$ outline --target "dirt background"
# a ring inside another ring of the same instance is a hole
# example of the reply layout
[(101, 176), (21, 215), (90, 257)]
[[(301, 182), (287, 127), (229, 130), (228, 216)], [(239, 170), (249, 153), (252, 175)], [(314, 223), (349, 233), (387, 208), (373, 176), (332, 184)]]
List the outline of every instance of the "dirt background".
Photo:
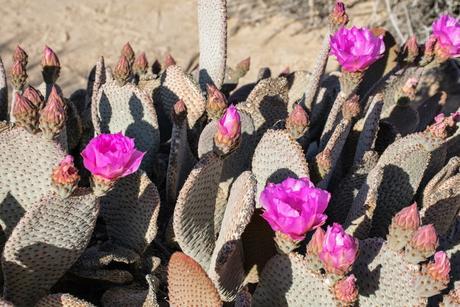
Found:
[[(0, 54), (8, 71), (11, 66), (11, 55), (17, 43), (29, 53), (28, 73), (33, 85), (41, 82), (40, 65), (41, 53), (46, 43), (58, 53), (62, 67), (59, 83), (67, 97), (75, 90), (85, 87), (87, 75), (99, 56), (103, 55), (110, 66), (117, 62), (122, 45), (127, 41), (131, 43), (136, 52), (145, 51), (150, 62), (156, 58), (161, 60), (166, 52), (171, 52), (180, 66), (186, 66), (190, 60), (198, 51), (198, 42), (196, 20), (196, 0), (133, 0), (127, 1), (95, 0), (0, 0), (0, 14), (2, 18), (2, 27), (0, 27)], [(288, 67), (292, 70), (309, 69), (312, 65), (326, 29), (324, 28), (298, 33), (302, 28), (302, 23), (291, 21), (280, 15), (261, 22), (256, 25), (246, 25), (235, 31), (238, 22), (234, 19), (229, 20), (229, 39), (228, 64), (233, 65), (250, 55), (252, 63), (251, 71), (242, 82), (254, 80), (259, 68), (269, 66), (275, 74)], [(363, 1), (354, 5), (349, 12), (352, 24), (364, 26), (370, 23), (374, 10), (372, 1)], [(334, 69), (337, 64), (331, 60), (328, 69)]]

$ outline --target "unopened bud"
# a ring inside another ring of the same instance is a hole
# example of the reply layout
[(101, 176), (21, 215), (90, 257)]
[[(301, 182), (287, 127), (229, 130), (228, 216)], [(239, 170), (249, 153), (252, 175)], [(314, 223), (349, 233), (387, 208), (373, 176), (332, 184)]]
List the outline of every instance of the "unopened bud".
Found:
[(22, 95), (26, 98), (34, 105), (37, 110), (41, 110), (44, 106), (45, 103), (44, 98), (38, 90), (33, 87), (29, 85), (24, 91)]
[(410, 206), (404, 208), (393, 217), (392, 222), (389, 228), (388, 242), (391, 249), (395, 251), (398, 251), (408, 244), (414, 233), (418, 229), (420, 225), (420, 218), (416, 202)]
[(325, 231), (320, 227), (318, 227), (312, 236), (311, 239), (307, 245), (307, 254), (313, 256), (318, 256), (322, 249), (325, 235)]
[(427, 272), (433, 279), (441, 281), (448, 282), (449, 280), (449, 275), (451, 268), (450, 261), (446, 253), (442, 251), (440, 251), (435, 253), (434, 258), (434, 262), (430, 262), (427, 266)]
[(288, 67), (286, 67), (280, 72), (279, 77), (287, 77), (290, 73), (290, 68)]
[(318, 175), (322, 178), (324, 178), (328, 172), (332, 169), (332, 163), (331, 150), (327, 148), (326, 148), (316, 156), (316, 163), (318, 171)]
[(186, 119), (187, 113), (187, 109), (185, 104), (183, 100), (180, 99), (174, 104), (172, 112), (172, 118), (175, 123), (179, 123)]
[(59, 77), (60, 69), (60, 62), (57, 56), (53, 50), (47, 46), (46, 45), (44, 50), (41, 65), (42, 63), (42, 69), (43, 69), (42, 73), (45, 83), (50, 84), (55, 83), (58, 77)]
[(411, 240), (406, 248), (406, 259), (411, 263), (415, 264), (424, 261), (429, 257), (433, 255), (438, 245), (438, 239), (436, 231), (433, 225), (429, 224), (424, 226), (419, 227), (417, 231), (413, 235)]
[(351, 120), (359, 115), (361, 111), (361, 108), (359, 102), (359, 96), (355, 95), (353, 95), (353, 96), (346, 100), (343, 105), (342, 108), (342, 113), (344, 118), (348, 120)]
[(308, 115), (301, 105), (296, 104), (286, 120), (286, 128), (294, 139), (298, 139), (304, 135), (309, 125), (309, 119)]
[(11, 82), (13, 85), (17, 90), (21, 90), (24, 86), (27, 80), (27, 73), (24, 65), (20, 61), (16, 61), (13, 65), (10, 72)]
[(52, 181), (52, 185), (55, 190), (62, 198), (66, 198), (71, 195), (77, 186), (80, 178), (77, 168), (74, 165), (74, 160), (71, 155), (67, 155), (60, 163), (57, 167), (53, 169), (52, 175), (51, 177)]
[(415, 61), (419, 54), (419, 48), (416, 37), (415, 35), (409, 38), (406, 42), (403, 48), (405, 59), (406, 62), (411, 63)]
[(13, 115), (16, 121), (19, 125), (23, 127), (30, 132), (33, 133), (36, 131), (38, 115), (37, 110), (34, 106), (28, 99), (16, 92), (13, 107)]
[(241, 127), (240, 116), (237, 109), (232, 105), (227, 108), (225, 113), (218, 122), (218, 128), (216, 133), (214, 137), (214, 141), (216, 149), (220, 155), (224, 155), (228, 154), (235, 149), (239, 145), (241, 133)]
[(336, 282), (333, 288), (335, 297), (340, 301), (347, 304), (347, 305), (352, 306), (355, 301), (356, 303), (356, 301), (358, 297), (358, 289), (356, 283), (356, 279), (355, 277), (352, 273), (351, 275), (343, 279)]
[(221, 117), (225, 111), (228, 105), (226, 97), (223, 94), (219, 89), (213, 85), (207, 84), (207, 95), (208, 97), (206, 106), (206, 110), (209, 118), (212, 119), (217, 119), (221, 118)]
[(61, 131), (65, 123), (66, 116), (66, 112), (63, 106), (63, 102), (62, 98), (57, 94), (50, 94), (45, 107), (44, 107), (40, 113), (40, 117), (39, 126), (43, 133), (48, 139), (52, 139), (56, 137)]
[(421, 65), (426, 65), (433, 61), (435, 54), (435, 48), (437, 40), (437, 39), (434, 35), (430, 35), (427, 39), (424, 46), (424, 52), (422, 61)]
[(167, 53), (164, 59), (164, 69), (166, 69), (170, 66), (172, 66), (176, 65), (176, 61), (175, 60), (170, 53)]
[(115, 79), (118, 83), (121, 86), (125, 85), (127, 82), (131, 74), (131, 68), (129, 63), (127, 59), (124, 55), (122, 55), (119, 60), (119, 61), (114, 70), (113, 75)]
[(236, 65), (235, 70), (239, 71), (241, 77), (243, 76), (249, 71), (250, 67), (251, 60), (250, 57), (248, 57), (240, 62)]
[(449, 137), (454, 134), (457, 129), (457, 124), (460, 120), (460, 112), (453, 112), (450, 116), (446, 116), (442, 113), (437, 115), (435, 118), (435, 123), (429, 126), (427, 130), (430, 134), (438, 138), (445, 139)]
[(402, 89), (402, 93), (411, 100), (414, 100), (416, 97), (416, 90), (419, 80), (416, 78), (409, 78), (404, 85)]
[(138, 75), (145, 75), (148, 71), (149, 65), (146, 56), (144, 52), (142, 52), (136, 59), (133, 65), (133, 72)]
[(132, 66), (134, 62), (135, 58), (135, 54), (129, 42), (127, 42), (123, 47), (121, 53), (122, 56), (125, 56), (130, 66)]
[(346, 11), (344, 3), (340, 1), (337, 1), (329, 17), (332, 25), (335, 29), (345, 26), (348, 23), (349, 19), (347, 13), (346, 15)]
[(14, 51), (13, 56), (13, 62), (18, 62), (22, 63), (22, 64), (25, 68), (28, 62), (28, 56), (26, 52), (18, 45), (17, 45)]

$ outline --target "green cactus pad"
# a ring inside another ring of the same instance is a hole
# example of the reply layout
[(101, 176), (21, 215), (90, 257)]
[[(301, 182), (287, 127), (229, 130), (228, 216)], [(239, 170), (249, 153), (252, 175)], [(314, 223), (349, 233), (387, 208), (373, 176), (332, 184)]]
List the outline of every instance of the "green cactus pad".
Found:
[(233, 184), (222, 222), (222, 224), (211, 260), (209, 270), (209, 275), (216, 285), (220, 293), (223, 300), (228, 301), (234, 300), (236, 295), (242, 286), (245, 276), (242, 252), (241, 236), (250, 221), (254, 211), (254, 199), (256, 186), (256, 182), (250, 171), (246, 171), (241, 174)]
[[(288, 177), (294, 177), (298, 178), (305, 177), (309, 177), (309, 172), (307, 163), (302, 148), (296, 141), (292, 139), (287, 131), (281, 130), (270, 130), (266, 132), (257, 146), (252, 161), (252, 169), (257, 181), (257, 190), (256, 199), (257, 203), (260, 194), (265, 187), (267, 182), (279, 183)], [(279, 155), (283, 152), (290, 153), (283, 155)]]
[(17, 127), (13, 128), (6, 126), (0, 133), (0, 166), (0, 199), (2, 203), (0, 207), (0, 222), (2, 228), (8, 236), (25, 211), (29, 210), (32, 204), (38, 201), (44, 196), (51, 192), (51, 176), (53, 168), (57, 166), (64, 158), (65, 154), (58, 144), (45, 138), (40, 134), (33, 135), (22, 128)]
[(157, 221), (160, 205), (160, 198), (156, 187), (150, 180), (145, 173), (137, 171), (136, 173), (121, 179), (109, 193), (101, 198), (101, 215), (105, 222), (108, 235), (112, 242), (133, 250), (141, 255), (147, 247), (153, 240), (157, 233)]
[(85, 249), (88, 243), (94, 228), (99, 208), (98, 202), (95, 196), (85, 189), (79, 189), (74, 192), (73, 196), (66, 199), (61, 199), (56, 196), (47, 196), (27, 211), (12, 233), (5, 246), (2, 259), (2, 264), (5, 282), (4, 291), (4, 296), (18, 306), (31, 306), (44, 296), (47, 292), (64, 274), (74, 263)]
[(158, 150), (160, 140), (159, 133), (159, 129), (156, 112), (150, 97), (141, 90), (132, 84), (128, 83), (120, 87), (116, 81), (109, 80), (101, 86), (97, 92), (94, 104), (91, 108), (96, 108), (96, 122), (93, 122), (96, 134), (103, 133), (116, 133), (120, 131), (126, 135), (135, 139), (137, 149), (146, 153), (140, 166), (149, 173), (152, 172), (155, 155)]
[(218, 185), (221, 174), (223, 162), (220, 158), (213, 153), (209, 153), (202, 158), (190, 173), (179, 194), (174, 213), (173, 220), (173, 226), (175, 237), (182, 250), (200, 264), (206, 270), (209, 266), (211, 255), (214, 249), (217, 236), (215, 232), (215, 221), (214, 217), (215, 211), (215, 202), (218, 190)]

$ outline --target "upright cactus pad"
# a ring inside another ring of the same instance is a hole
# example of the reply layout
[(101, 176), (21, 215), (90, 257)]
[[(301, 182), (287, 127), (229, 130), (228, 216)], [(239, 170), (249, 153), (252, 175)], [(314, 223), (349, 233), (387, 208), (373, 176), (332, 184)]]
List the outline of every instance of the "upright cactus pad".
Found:
[(80, 299), (70, 294), (51, 294), (41, 299), (35, 306), (38, 307), (94, 307), (94, 305)]
[(19, 127), (10, 127), (6, 126), (0, 133), (0, 166), (0, 199), (2, 203), (0, 210), (0, 215), (1, 225), (4, 231), (9, 235), (16, 224), (22, 216), (32, 205), (46, 195), (51, 192), (51, 177), (52, 171), (64, 158), (65, 154), (57, 143), (43, 137), (40, 133), (34, 135)]
[(203, 157), (191, 172), (180, 192), (176, 205), (174, 213), (173, 222), (174, 233), (177, 241), (184, 252), (200, 264), (203, 268), (208, 269), (217, 236), (215, 232), (215, 221), (214, 216), (215, 212), (215, 200), (217, 195), (219, 182), (223, 163), (221, 159), (213, 153), (209, 153)]
[(200, 53), (199, 64), (200, 62), (199, 81), (202, 91), (205, 91), (207, 84), (213, 84), (219, 89), (222, 85), (224, 80), (227, 54), (227, 17), (226, 0), (199, 0), (197, 3)]
[[(305, 156), (301, 147), (296, 141), (292, 139), (287, 131), (279, 130), (269, 130), (264, 135), (256, 148), (252, 162), (252, 169), (257, 181), (257, 199), (263, 189), (268, 182), (278, 183), (288, 177), (309, 177), (309, 171)], [(278, 155), (277, 152), (289, 152), (289, 155)]]
[(153, 240), (157, 233), (157, 221), (160, 205), (160, 198), (156, 187), (150, 180), (145, 173), (138, 171), (136, 173), (121, 179), (111, 191), (105, 196), (101, 198), (101, 215), (106, 223), (106, 227), (109, 238), (114, 244), (118, 244), (123, 247), (131, 249), (141, 255), (147, 247)]
[(172, 65), (165, 70), (161, 77), (161, 86), (159, 87), (155, 96), (155, 103), (159, 104), (159, 108), (163, 111), (161, 116), (170, 116), (174, 104), (180, 99), (184, 101), (187, 109), (187, 120), (189, 128), (193, 128), (200, 117), (204, 114), (205, 110), (206, 101), (200, 90), (198, 84), (178, 66)]
[(217, 290), (201, 266), (190, 257), (177, 251), (171, 258), (168, 265), (168, 288), (170, 303), (173, 306), (193, 306), (214, 307), (223, 306)]
[(96, 108), (96, 122), (93, 123), (96, 133), (111, 133), (122, 132), (126, 135), (135, 139), (136, 147), (142, 151), (147, 152), (143, 160), (142, 168), (149, 173), (152, 172), (155, 155), (158, 150), (160, 140), (159, 133), (159, 129), (156, 112), (150, 97), (134, 85), (129, 83), (121, 86), (114, 80), (109, 80), (99, 88), (94, 104), (91, 108)]
[(46, 196), (27, 211), (10, 236), (5, 246), (2, 259), (2, 265), (4, 276), (4, 297), (10, 300), (17, 306), (30, 306), (46, 295), (49, 290), (75, 262), (84, 250), (89, 241), (96, 222), (99, 207), (98, 200), (87, 189), (81, 189), (74, 192), (74, 195), (66, 199), (61, 199), (56, 196)]

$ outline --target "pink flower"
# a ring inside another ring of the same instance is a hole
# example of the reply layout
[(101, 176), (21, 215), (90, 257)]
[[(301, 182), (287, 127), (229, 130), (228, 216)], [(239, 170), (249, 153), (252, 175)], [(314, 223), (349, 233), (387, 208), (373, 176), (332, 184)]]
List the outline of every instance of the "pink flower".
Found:
[(143, 157), (145, 153), (139, 151), (135, 149), (134, 139), (125, 136), (121, 133), (114, 134), (101, 134), (91, 140), (81, 154), (83, 158), (83, 164), (93, 175), (101, 177), (107, 180), (115, 180), (133, 173), (137, 171), (141, 163)]
[(442, 53), (446, 57), (454, 57), (460, 55), (460, 23), (453, 17), (446, 14), (441, 16), (433, 22), (432, 27), (433, 33), (437, 40), (437, 45)]
[(240, 116), (236, 108), (231, 104), (227, 109), (225, 113), (218, 122), (218, 133), (226, 138), (231, 139), (236, 138), (240, 133), (241, 129), (240, 120)]
[(329, 192), (315, 187), (313, 183), (307, 178), (296, 179), (292, 178), (288, 178), (278, 184), (269, 183), (262, 192), (260, 196), (260, 201), (264, 210), (262, 216), (269, 223), (273, 230), (289, 235), (293, 240), (302, 240), (308, 231), (318, 228), (325, 223), (327, 217), (324, 213), (328, 205), (330, 198)]
[(427, 271), (430, 276), (437, 280), (442, 281), (448, 281), (449, 279), (449, 275), (451, 268), (450, 261), (446, 253), (442, 251), (440, 251), (435, 253), (434, 258), (434, 262), (430, 262), (427, 266)]
[(336, 274), (344, 274), (354, 262), (356, 260), (358, 252), (358, 240), (349, 235), (345, 232), (340, 224), (335, 223), (331, 226), (328, 226), (323, 244), (323, 248), (319, 255), (319, 257), (324, 267), (328, 272)]
[(386, 49), (383, 40), (383, 36), (375, 36), (368, 28), (362, 28), (352, 27), (351, 29), (343, 28), (339, 29), (331, 39), (331, 54), (335, 56), (342, 67), (345, 71), (350, 72), (364, 71), (373, 63), (381, 57)]

